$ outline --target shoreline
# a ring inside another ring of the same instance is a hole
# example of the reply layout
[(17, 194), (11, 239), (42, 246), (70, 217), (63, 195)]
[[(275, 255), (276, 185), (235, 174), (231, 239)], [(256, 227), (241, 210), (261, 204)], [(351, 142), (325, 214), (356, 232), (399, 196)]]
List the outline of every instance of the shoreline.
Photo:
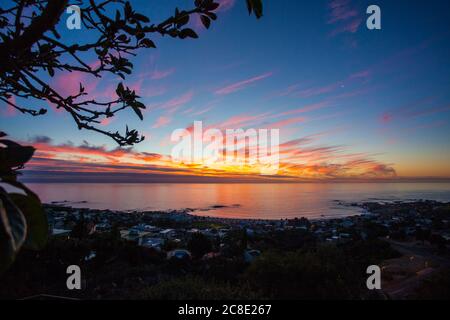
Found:
[(100, 209), (87, 207), (74, 207), (69, 204), (87, 204), (87, 201), (72, 202), (67, 200), (63, 201), (55, 201), (48, 203), (43, 203), (44, 208), (63, 209), (73, 211), (88, 211), (94, 213), (99, 213), (103, 212), (108, 213), (126, 215), (167, 215), (168, 218), (171, 215), (185, 215), (195, 219), (208, 220), (222, 220), (232, 222), (269, 222), (286, 221), (304, 218), (312, 222), (319, 221), (341, 219), (356, 217), (367, 214), (372, 214), (368, 210), (368, 205), (373, 204), (384, 205), (395, 204), (399, 205), (403, 204), (407, 205), (417, 203), (432, 203), (449, 206), (450, 202), (434, 200), (420, 199), (389, 200), (385, 199), (371, 198), (363, 201), (355, 201), (331, 200), (333, 204), (346, 208), (358, 208), (364, 211), (344, 215), (339, 215), (335, 217), (322, 215), (320, 218), (309, 218), (305, 216), (278, 218), (259, 219), (257, 218), (242, 218), (224, 217), (194, 214), (194, 212), (205, 212), (220, 209), (229, 209), (242, 207), (238, 203), (230, 206), (224, 205), (215, 205), (204, 208), (185, 208), (177, 209), (155, 210), (129, 209), (131, 210)]

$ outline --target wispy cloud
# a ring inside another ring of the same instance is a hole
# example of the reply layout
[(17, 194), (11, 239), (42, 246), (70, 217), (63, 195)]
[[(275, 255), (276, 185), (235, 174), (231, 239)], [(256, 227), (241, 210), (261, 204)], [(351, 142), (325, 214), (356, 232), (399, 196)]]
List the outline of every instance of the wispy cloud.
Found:
[(295, 109), (280, 113), (281, 116), (285, 116), (294, 114), (303, 113), (314, 111), (327, 107), (331, 104), (330, 103), (329, 101), (323, 101), (313, 104), (307, 105), (303, 107), (296, 109)]
[(233, 93), (237, 91), (239, 91), (257, 82), (272, 76), (273, 72), (269, 72), (264, 74), (247, 79), (227, 86), (216, 90), (215, 93), (219, 95), (225, 95)]
[(166, 78), (175, 73), (175, 68), (170, 68), (172, 69), (164, 70), (155, 70), (152, 72), (151, 73), (150, 78), (153, 80), (158, 80)]
[(160, 109), (165, 111), (170, 114), (174, 113), (175, 112), (180, 108), (191, 101), (194, 95), (193, 91), (189, 91), (178, 97), (176, 97), (165, 102), (153, 106), (153, 109)]
[(328, 23), (333, 25), (334, 27), (330, 34), (332, 37), (341, 33), (356, 33), (363, 20), (361, 16), (362, 13), (352, 4), (351, 0), (331, 0), (328, 5), (329, 13), (328, 19)]
[(416, 100), (405, 104), (399, 107), (389, 109), (383, 112), (380, 117), (380, 123), (387, 124), (396, 121), (412, 119), (431, 115), (441, 113), (445, 113), (450, 111), (450, 104), (440, 104), (437, 100), (438, 96), (430, 96), (425, 98)]
[(163, 127), (170, 123), (172, 119), (168, 117), (162, 116), (158, 118), (155, 123), (152, 127), (154, 129)]
[(11, 97), (7, 99), (9, 103), (4, 102), (5, 101), (0, 101), (0, 114), (3, 116), (10, 117), (15, 116), (18, 112), (13, 106), (8, 103), (16, 104), (16, 100), (14, 96), (11, 96)]

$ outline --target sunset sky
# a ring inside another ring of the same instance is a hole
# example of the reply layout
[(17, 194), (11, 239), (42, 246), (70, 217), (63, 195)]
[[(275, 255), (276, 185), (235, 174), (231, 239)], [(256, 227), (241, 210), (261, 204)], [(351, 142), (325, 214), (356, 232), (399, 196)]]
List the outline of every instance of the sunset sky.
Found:
[[(101, 123), (107, 129), (124, 132), (126, 124), (145, 135), (146, 140), (132, 148), (120, 149), (112, 139), (89, 131), (79, 131), (67, 113), (56, 110), (44, 102), (15, 100), (24, 106), (49, 108), (48, 115), (38, 117), (23, 115), (0, 102), (1, 129), (14, 139), (37, 148), (36, 156), (26, 168), (32, 178), (45, 180), (122, 181), (183, 181), (191, 176), (221, 177), (230, 177), (237, 181), (250, 180), (379, 179), (450, 178), (450, 2), (446, 0), (421, 1), (395, 0), (359, 1), (355, 0), (265, 1), (264, 16), (259, 20), (249, 16), (243, 0), (222, 0), (217, 20), (208, 31), (195, 19), (190, 23), (199, 35), (199, 39), (153, 38), (158, 48), (142, 50), (132, 61), (135, 66), (133, 73), (123, 83), (136, 90), (147, 107), (141, 122), (131, 110)], [(174, 129), (191, 127), (195, 120), (203, 121), (204, 126), (221, 129), (246, 128), (280, 128), (281, 163), (278, 177), (261, 177), (255, 168), (205, 168), (204, 164), (188, 165), (174, 164), (169, 157), (173, 146), (169, 138)], [(102, 100), (112, 98), (119, 79), (109, 75), (101, 79), (82, 74), (56, 73), (55, 77), (47, 80), (66, 95), (76, 92), (81, 81), (92, 97)], [(135, 8), (157, 22), (172, 14), (175, 7), (191, 8), (191, 0), (161, 1), (136, 0), (132, 2)], [(382, 30), (367, 30), (366, 25), (366, 7), (372, 4), (380, 5), (382, 13)], [(66, 43), (81, 43), (89, 38), (89, 30), (66, 30), (64, 18), (59, 29)]]

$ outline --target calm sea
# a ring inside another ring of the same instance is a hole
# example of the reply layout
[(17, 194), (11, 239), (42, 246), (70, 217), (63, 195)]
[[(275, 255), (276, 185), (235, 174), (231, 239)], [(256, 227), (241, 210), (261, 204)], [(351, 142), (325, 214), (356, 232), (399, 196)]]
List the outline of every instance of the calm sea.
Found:
[(357, 214), (361, 209), (342, 206), (335, 201), (383, 201), (424, 199), (444, 201), (450, 201), (450, 183), (315, 183), (293, 184), (136, 184), (91, 184), (73, 183), (69, 184), (59, 183), (29, 183), (30, 188), (38, 193), (43, 202), (66, 201), (68, 205), (75, 207), (86, 207), (96, 209), (131, 210), (161, 210), (191, 208), (196, 209), (195, 214), (199, 215), (220, 217), (262, 219), (274, 219), (300, 217), (315, 218), (326, 218)]

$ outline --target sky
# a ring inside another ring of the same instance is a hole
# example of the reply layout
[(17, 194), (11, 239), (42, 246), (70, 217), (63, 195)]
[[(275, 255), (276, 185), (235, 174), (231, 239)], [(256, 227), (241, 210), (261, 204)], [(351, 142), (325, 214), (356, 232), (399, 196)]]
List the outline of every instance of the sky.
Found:
[[(78, 130), (68, 114), (54, 109), (45, 102), (16, 100), (22, 104), (48, 108), (47, 115), (39, 117), (24, 116), (0, 101), (0, 128), (13, 139), (36, 147), (35, 158), (26, 166), (27, 176), (44, 181), (160, 181), (182, 181), (194, 177), (208, 181), (221, 178), (239, 181), (373, 180), (402, 180), (450, 178), (450, 2), (445, 0), (421, 1), (393, 0), (316, 0), (312, 1), (264, 0), (264, 15), (260, 20), (248, 15), (244, 0), (221, 0), (217, 19), (207, 31), (196, 16), (189, 24), (199, 35), (199, 39), (178, 39), (153, 37), (158, 48), (141, 50), (131, 60), (134, 64), (134, 72), (123, 83), (135, 90), (147, 107), (141, 122), (131, 110), (102, 122), (102, 128), (124, 132), (126, 126), (138, 129), (146, 139), (132, 148), (121, 148), (110, 138), (90, 131)], [(186, 164), (174, 163), (170, 156), (174, 144), (169, 140), (174, 129), (192, 128), (194, 121), (202, 121), (205, 128), (230, 129), (267, 128), (280, 130), (280, 170), (276, 176), (261, 176), (257, 167), (234, 167), (223, 164), (208, 167), (204, 163)], [(81, 81), (91, 96), (101, 100), (112, 98), (119, 79), (110, 75), (100, 79), (78, 73), (66, 74), (58, 73), (47, 81), (65, 95), (75, 93)], [(135, 9), (145, 14), (153, 21), (161, 21), (177, 8), (191, 8), (191, 0), (153, 1), (131, 0)], [(64, 15), (58, 29), (66, 43), (82, 43), (91, 36), (87, 30), (66, 30)], [(369, 30), (366, 26), (366, 8), (374, 3), (381, 8), (381, 30)]]

